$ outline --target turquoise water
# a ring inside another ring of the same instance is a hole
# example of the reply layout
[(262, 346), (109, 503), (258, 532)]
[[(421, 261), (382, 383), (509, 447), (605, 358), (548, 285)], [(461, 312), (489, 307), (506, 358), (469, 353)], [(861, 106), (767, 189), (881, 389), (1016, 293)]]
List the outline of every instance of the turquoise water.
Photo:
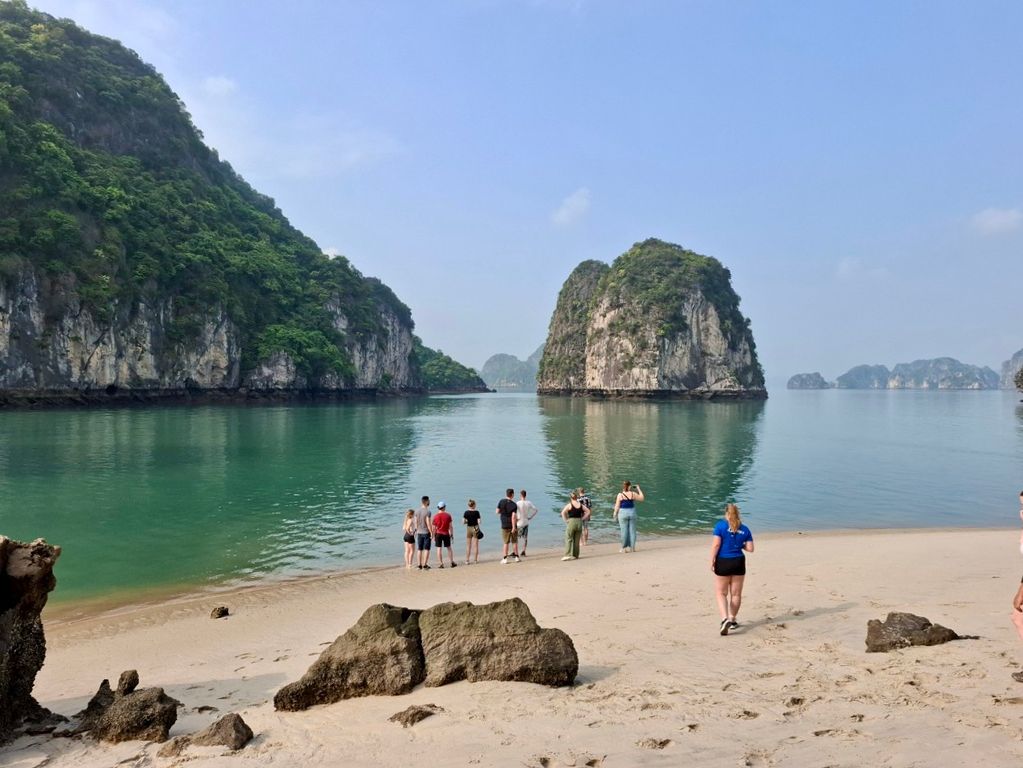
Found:
[(762, 403), (623, 402), (490, 394), (310, 406), (170, 408), (0, 413), (0, 533), (25, 540), (41, 536), (63, 547), (54, 602), (130, 596), (138, 592), (240, 584), (342, 568), (402, 561), (401, 516), (423, 493), (447, 502), (457, 522), (469, 496), (484, 510), (484, 556), (497, 548), (495, 505), (506, 487), (525, 488), (542, 512), (531, 529), (534, 547), (557, 545), (563, 528), (558, 512), (571, 486), (585, 485), (597, 504), (594, 525), (599, 539), (614, 537), (610, 506), (621, 479), (641, 482), (648, 499), (639, 509), (639, 535), (707, 531), (726, 501), (737, 500), (751, 529), (756, 530), (1017, 525), (1018, 493), (1023, 486), (1023, 406), (1011, 392), (780, 391)]

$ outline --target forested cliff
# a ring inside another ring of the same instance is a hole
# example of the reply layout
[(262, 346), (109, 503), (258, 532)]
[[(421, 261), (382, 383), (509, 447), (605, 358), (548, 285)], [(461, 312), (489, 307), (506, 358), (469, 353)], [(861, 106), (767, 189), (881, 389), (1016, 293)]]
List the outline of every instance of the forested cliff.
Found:
[(292, 227), (271, 199), (255, 191), (205, 144), (181, 102), (155, 70), (122, 45), (16, 3), (0, 3), (0, 391), (27, 393), (204, 390), (252, 392), (387, 390), (419, 390), (425, 387), (409, 309), (380, 281), (363, 276), (345, 257), (328, 258), (313, 241)]

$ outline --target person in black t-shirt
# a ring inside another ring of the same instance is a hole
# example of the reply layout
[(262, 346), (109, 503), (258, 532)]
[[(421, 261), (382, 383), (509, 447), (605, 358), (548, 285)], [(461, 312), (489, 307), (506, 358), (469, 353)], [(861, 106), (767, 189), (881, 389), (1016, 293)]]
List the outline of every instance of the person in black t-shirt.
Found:
[(463, 514), (463, 521), (466, 526), (466, 556), (465, 565), (470, 564), (470, 560), (474, 549), (476, 557), (471, 561), (478, 564), (479, 552), (479, 542), (477, 534), (481, 517), (480, 513), (477, 508), (477, 504), (475, 500), (469, 499), (467, 503), (468, 508)]
[(498, 503), (496, 513), (500, 516), (503, 547), (501, 564), (507, 564), (509, 556), (509, 545), (513, 546), (511, 557), (515, 562), (519, 562), (517, 534), (517, 505), (513, 499), (514, 495), (514, 489), (510, 488), (506, 490), (506, 497)]

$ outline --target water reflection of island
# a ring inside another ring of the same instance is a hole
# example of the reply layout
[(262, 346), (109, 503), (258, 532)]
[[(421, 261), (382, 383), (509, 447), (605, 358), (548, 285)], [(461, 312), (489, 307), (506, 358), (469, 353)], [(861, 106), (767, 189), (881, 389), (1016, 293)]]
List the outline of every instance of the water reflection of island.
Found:
[(610, 519), (610, 509), (622, 479), (640, 483), (647, 498), (640, 511), (646, 530), (666, 532), (704, 528), (718, 516), (726, 501), (742, 502), (746, 481), (752, 466), (764, 404), (759, 402), (712, 403), (600, 400), (550, 397), (540, 399), (546, 437), (553, 460), (553, 471), (566, 490), (580, 484), (587, 487), (595, 501), (595, 517), (599, 520)]

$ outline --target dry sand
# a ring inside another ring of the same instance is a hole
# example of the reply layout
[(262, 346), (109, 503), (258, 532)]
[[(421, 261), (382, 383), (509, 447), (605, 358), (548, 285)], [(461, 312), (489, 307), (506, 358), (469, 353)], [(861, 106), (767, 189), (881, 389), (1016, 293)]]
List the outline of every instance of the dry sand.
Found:
[[(747, 578), (741, 630), (720, 638), (707, 555), (709, 537), (642, 541), (639, 552), (619, 555), (616, 544), (590, 544), (579, 561), (560, 562), (560, 552), (538, 550), (521, 564), (486, 563), (423, 573), (398, 567), (343, 574), (213, 596), (207, 594), (75, 620), (47, 619), (49, 654), (34, 691), (42, 704), (66, 715), (81, 709), (104, 676), (115, 680), (123, 669), (138, 668), (144, 685), (160, 685), (185, 704), (171, 735), (192, 732), (230, 711), (240, 712), (258, 736), (235, 755), (221, 748), (191, 748), (176, 760), (156, 757), (158, 746), (134, 742), (114, 746), (26, 736), (0, 751), (2, 766), (340, 766), (705, 766), (1016, 766), (1023, 760), (1023, 685), (1009, 678), (1023, 658), (1023, 646), (1008, 619), (1022, 566), (1015, 532), (960, 530), (759, 535)], [(276, 713), (270, 702), (279, 686), (300, 676), (320, 652), (376, 601), (421, 608), (449, 600), (493, 601), (513, 596), (524, 598), (542, 626), (561, 627), (574, 639), (581, 662), (576, 686), (558, 689), (515, 683), (461, 683), (400, 696), (354, 699), (297, 713)], [(865, 622), (894, 610), (911, 611), (979, 639), (883, 654), (864, 653)], [(445, 711), (405, 730), (387, 718), (411, 704), (437, 704)], [(231, 618), (211, 621), (208, 612), (217, 603), (231, 606)]]

